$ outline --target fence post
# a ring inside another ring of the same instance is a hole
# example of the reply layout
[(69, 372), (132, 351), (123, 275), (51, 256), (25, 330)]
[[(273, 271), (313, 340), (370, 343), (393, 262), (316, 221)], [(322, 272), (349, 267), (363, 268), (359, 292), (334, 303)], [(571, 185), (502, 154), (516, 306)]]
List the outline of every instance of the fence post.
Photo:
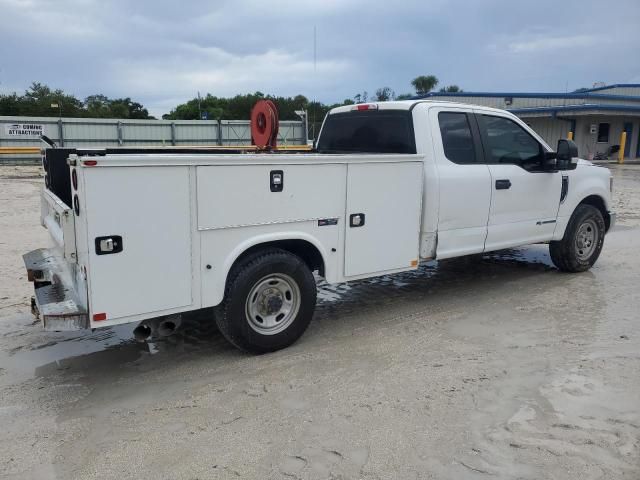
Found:
[(176, 126), (174, 122), (171, 122), (170, 126), (171, 128), (171, 142), (172, 146), (175, 146), (176, 144)]
[(218, 146), (222, 146), (223, 145), (222, 136), (222, 121), (221, 119), (217, 119), (217, 144)]
[(117, 137), (118, 145), (121, 146), (123, 145), (123, 135), (122, 122), (118, 121), (116, 125), (117, 131)]
[(58, 123), (58, 131), (59, 143), (60, 147), (64, 147), (64, 143), (63, 124), (62, 119), (60, 118), (57, 123)]

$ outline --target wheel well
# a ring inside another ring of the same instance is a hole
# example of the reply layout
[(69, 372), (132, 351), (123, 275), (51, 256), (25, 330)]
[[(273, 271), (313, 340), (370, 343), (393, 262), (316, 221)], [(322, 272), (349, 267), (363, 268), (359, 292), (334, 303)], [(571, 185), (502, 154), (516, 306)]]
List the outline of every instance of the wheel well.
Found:
[(580, 204), (585, 204), (590, 205), (598, 209), (601, 213), (603, 217), (605, 224), (605, 228), (608, 232), (610, 225), (610, 217), (609, 213), (606, 208), (603, 198), (597, 195), (590, 195), (581, 201)]
[(245, 251), (235, 260), (234, 265), (239, 261), (247, 256), (267, 248), (278, 248), (289, 252), (301, 258), (312, 272), (317, 270), (319, 275), (324, 277), (325, 273), (325, 267), (322, 255), (315, 245), (305, 240), (297, 239), (291, 239), (289, 240), (280, 240), (267, 242), (252, 246)]

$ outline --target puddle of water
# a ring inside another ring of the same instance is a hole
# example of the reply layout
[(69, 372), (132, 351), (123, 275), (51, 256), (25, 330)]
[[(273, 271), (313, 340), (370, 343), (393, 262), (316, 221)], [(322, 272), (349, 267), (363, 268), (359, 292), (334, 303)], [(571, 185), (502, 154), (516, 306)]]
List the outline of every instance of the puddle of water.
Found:
[[(134, 362), (142, 357), (157, 354), (179, 355), (230, 348), (216, 328), (210, 310), (183, 315), (183, 322), (177, 334), (146, 343), (137, 343), (131, 335), (135, 324), (122, 325), (93, 331), (66, 333), (50, 333), (39, 330), (39, 324), (34, 325), (24, 316), (5, 319), (2, 338), (16, 337), (8, 351), (0, 350), (0, 362), (4, 370), (0, 372), (0, 383), (13, 382), (35, 377), (46, 377), (62, 370), (79, 370), (84, 373), (110, 370)], [(376, 308), (377, 304), (404, 301), (438, 291), (451, 295), (452, 290), (459, 296), (458, 285), (463, 294), (476, 286), (478, 282), (493, 279), (509, 268), (520, 267), (532, 272), (553, 269), (546, 245), (535, 245), (529, 247), (449, 260), (441, 262), (433, 261), (422, 265), (417, 270), (394, 275), (388, 275), (337, 285), (330, 285), (318, 278), (318, 310), (316, 314), (319, 318), (340, 317), (362, 308)]]
[(509, 261), (527, 266), (539, 265), (551, 270), (555, 268), (550, 258), (549, 254), (548, 245), (539, 244), (526, 247), (505, 250), (487, 253), (483, 255), (483, 259), (489, 261)]
[(521, 266), (531, 270), (554, 270), (548, 251), (548, 246), (540, 244), (521, 248), (504, 250), (478, 255), (457, 258), (444, 261), (432, 261), (422, 264), (417, 270), (391, 275), (385, 275), (351, 282), (347, 284), (329, 285), (320, 278), (318, 284), (318, 305), (343, 301), (348, 297), (357, 296), (369, 287), (378, 290), (378, 287), (385, 287), (405, 289), (427, 289), (446, 283), (457, 282), (463, 284), (471, 278), (480, 275), (489, 277), (494, 271), (491, 267), (500, 268), (506, 266)]
[[(96, 352), (118, 349), (132, 342), (131, 337), (131, 327), (125, 325), (92, 332), (68, 332), (52, 333), (41, 331), (39, 324), (33, 325), (22, 316), (17, 318), (10, 318), (5, 320), (14, 327), (2, 337), (15, 337), (19, 338), (9, 351), (0, 350), (0, 357), (10, 381), (23, 380), (39, 375), (35, 372), (44, 365), (49, 365), (48, 372), (64, 368), (63, 361), (70, 358), (86, 357)], [(20, 329), (31, 330), (25, 335), (21, 334)]]

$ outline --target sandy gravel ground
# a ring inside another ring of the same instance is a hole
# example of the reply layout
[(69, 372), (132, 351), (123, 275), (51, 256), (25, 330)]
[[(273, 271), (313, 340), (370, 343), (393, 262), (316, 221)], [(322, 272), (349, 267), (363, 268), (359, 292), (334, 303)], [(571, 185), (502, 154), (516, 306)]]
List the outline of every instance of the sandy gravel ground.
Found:
[(298, 344), (278, 353), (257, 357), (244, 355), (226, 344), (205, 315), (185, 319), (181, 333), (152, 344), (135, 344), (128, 326), (80, 334), (44, 333), (28, 313), (29, 288), (19, 255), (48, 243), (46, 231), (39, 226), (38, 191), (42, 182), (37, 167), (0, 167), (0, 478), (17, 479), (418, 479), (640, 479), (640, 166), (615, 167), (615, 205), (620, 215), (618, 227), (607, 236), (602, 256), (590, 273), (563, 275), (552, 267), (545, 246), (533, 246), (480, 257), (430, 264), (413, 273), (333, 287), (323, 286), (313, 324)]

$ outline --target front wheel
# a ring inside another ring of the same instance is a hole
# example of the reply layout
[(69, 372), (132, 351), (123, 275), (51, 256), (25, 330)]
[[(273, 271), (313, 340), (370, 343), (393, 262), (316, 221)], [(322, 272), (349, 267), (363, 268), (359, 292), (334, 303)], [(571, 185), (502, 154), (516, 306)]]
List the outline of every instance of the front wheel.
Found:
[(598, 209), (590, 205), (583, 204), (578, 206), (572, 215), (567, 226), (562, 240), (550, 242), (549, 248), (552, 261), (559, 270), (567, 272), (580, 272), (588, 270), (596, 261), (601, 253), (606, 229), (602, 214)]
[(240, 349), (252, 353), (266, 353), (284, 348), (295, 342), (304, 332), (308, 326), (314, 313), (316, 300), (316, 286), (314, 277), (305, 263), (297, 256), (281, 249), (269, 249), (251, 255), (241, 260), (230, 272), (224, 299), (221, 305), (215, 309), (215, 318), (218, 327), (227, 340)]

